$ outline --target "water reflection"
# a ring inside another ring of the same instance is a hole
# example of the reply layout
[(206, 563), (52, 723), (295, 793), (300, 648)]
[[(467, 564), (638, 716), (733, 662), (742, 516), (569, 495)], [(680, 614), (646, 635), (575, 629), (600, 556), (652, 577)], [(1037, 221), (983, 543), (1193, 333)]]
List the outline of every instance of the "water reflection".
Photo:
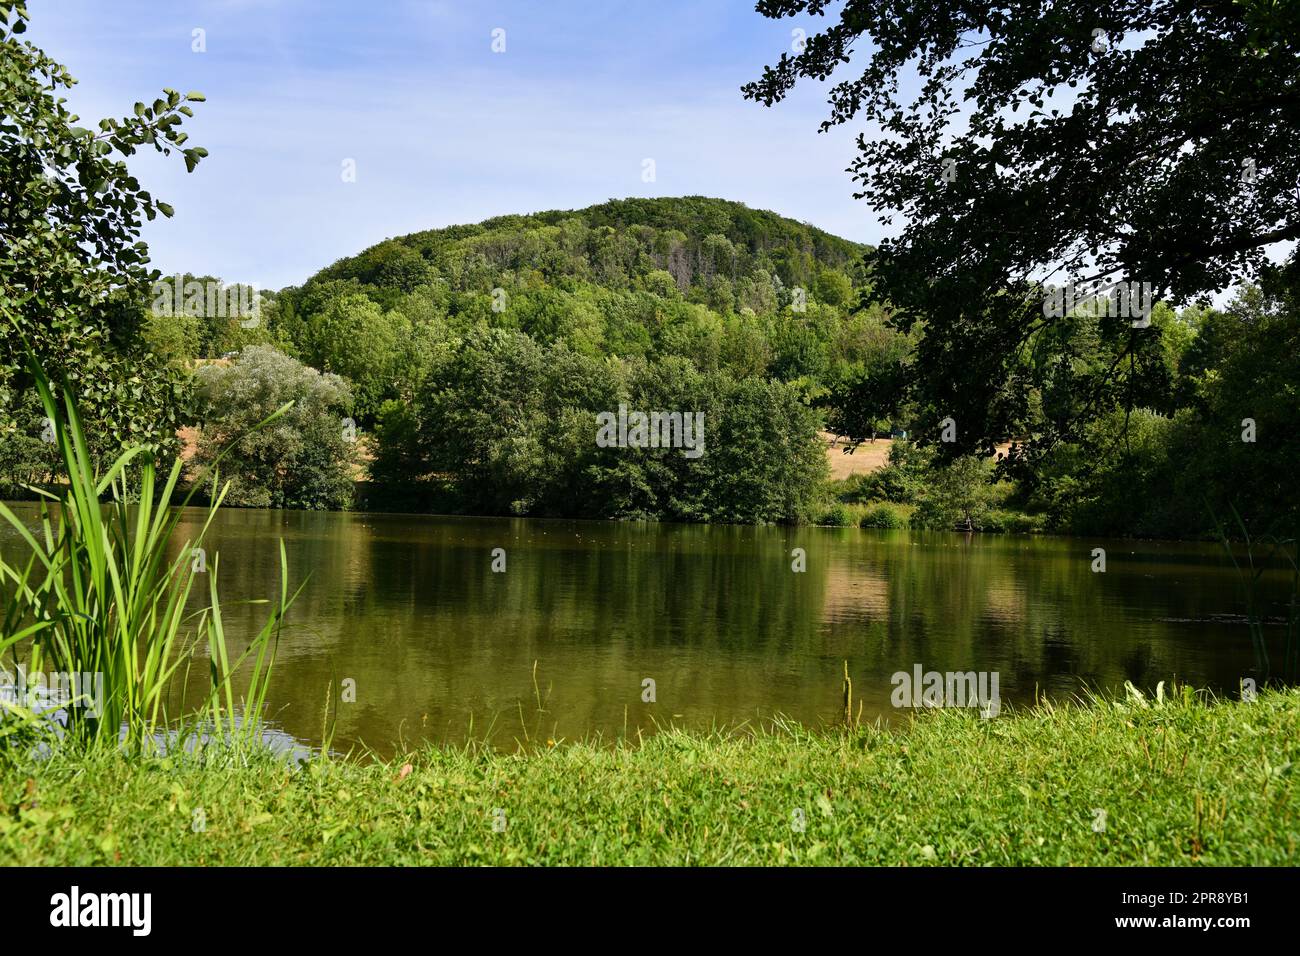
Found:
[[(1057, 695), (1175, 679), (1234, 693), (1242, 677), (1258, 677), (1233, 573), (1214, 546), (835, 529), (720, 527), (228, 510), (213, 525), (207, 552), (219, 552), (219, 582), (228, 629), (238, 643), (259, 627), (267, 608), (241, 602), (278, 594), (278, 538), (285, 541), (292, 582), (310, 576), (281, 643), (269, 702), (273, 719), (288, 733), (315, 744), (332, 720), (336, 749), (363, 743), (387, 754), (399, 738), (449, 740), (487, 736), (496, 742), (650, 731), (655, 720), (696, 727), (760, 720), (782, 712), (814, 726), (839, 717), (842, 662), (847, 659), (864, 718), (892, 718), (890, 675), (920, 663), (926, 670), (999, 672), (1003, 704), (1030, 701), (1037, 689)], [(1090, 549), (1107, 546), (1107, 573), (1092, 574)], [(338, 703), (337, 690), (345, 679), (355, 682), (355, 702)], [(806, 549), (807, 572), (791, 571), (793, 548)], [(1286, 580), (1267, 578), (1275, 602), (1286, 599)], [(506, 550), (506, 572), (491, 572), (493, 548)], [(655, 680), (656, 702), (642, 702), (643, 679)], [(184, 518), (181, 531), (197, 531), (198, 512)]]

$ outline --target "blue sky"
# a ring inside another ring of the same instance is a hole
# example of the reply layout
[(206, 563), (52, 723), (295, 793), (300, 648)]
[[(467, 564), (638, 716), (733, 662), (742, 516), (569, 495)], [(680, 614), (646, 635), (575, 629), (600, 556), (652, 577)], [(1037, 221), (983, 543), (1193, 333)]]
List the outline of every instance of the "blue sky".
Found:
[[(847, 168), (854, 154), (854, 128), (816, 132), (827, 111), (823, 89), (809, 85), (772, 110), (742, 99), (738, 88), (791, 47), (793, 29), (816, 30), (818, 19), (766, 20), (746, 0), (563, 1), (373, 0), (369, 3), (292, 0), (60, 0), (32, 5), (31, 37), (80, 79), (69, 101), (87, 125), (106, 115), (125, 116), (136, 100), (152, 101), (164, 86), (207, 95), (185, 128), (211, 155), (189, 176), (177, 159), (138, 155), (133, 167), (148, 189), (175, 207), (176, 217), (146, 227), (155, 266), (167, 273), (189, 269), (271, 288), (300, 283), (319, 268), (389, 236), (514, 212), (587, 206), (613, 197), (705, 194), (769, 209), (859, 241), (878, 241), (882, 230), (867, 204), (854, 200)], [(341, 174), (346, 158), (356, 162), (356, 182), (345, 183)], [(656, 182), (642, 182), (643, 160), (655, 161)], [(505, 52), (492, 52), (493, 30), (505, 30)], [(203, 29), (207, 52), (192, 51), (195, 29)]]

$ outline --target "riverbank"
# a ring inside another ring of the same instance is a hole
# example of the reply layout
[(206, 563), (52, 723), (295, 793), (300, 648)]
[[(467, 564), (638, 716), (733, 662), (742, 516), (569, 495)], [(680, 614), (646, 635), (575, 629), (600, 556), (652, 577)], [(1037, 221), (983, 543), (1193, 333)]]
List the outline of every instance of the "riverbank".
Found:
[(1294, 766), (1300, 757), (1300, 690), (1262, 693), (1256, 702), (1149, 701), (1042, 707), (985, 721), (966, 711), (928, 711), (900, 731), (810, 732), (786, 725), (757, 733), (699, 735), (671, 731), (618, 747), (562, 743), (520, 755), (431, 747), (391, 762), (317, 760), (294, 770), (264, 754), (205, 768), (195, 758), (128, 762), (109, 754), (0, 765), (0, 864), (50, 865), (791, 864), (900, 865), (1294, 865), (1300, 846), (1300, 810)]

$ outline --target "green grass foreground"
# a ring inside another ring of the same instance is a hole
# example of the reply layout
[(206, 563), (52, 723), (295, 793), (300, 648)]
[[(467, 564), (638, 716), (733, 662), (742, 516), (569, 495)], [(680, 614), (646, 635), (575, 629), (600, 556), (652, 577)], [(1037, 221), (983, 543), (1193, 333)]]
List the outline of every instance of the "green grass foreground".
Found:
[[(968, 712), (930, 711), (895, 731), (813, 732), (785, 726), (763, 732), (703, 735), (669, 731), (623, 747), (565, 743), (528, 753), (504, 754), (481, 748), (429, 748), (390, 763), (319, 759), (294, 770), (262, 753), (204, 767), (196, 757), (132, 760), (99, 750), (89, 757), (66, 750), (45, 761), (6, 759), (0, 770), (0, 863), (33, 865), (636, 864), (1294, 865), (1300, 833), (1295, 764), (1300, 754), (1300, 691), (1265, 692), (1254, 703), (1205, 702), (1182, 690), (1174, 699), (1043, 706), (986, 721)], [(498, 808), (505, 812), (505, 832), (494, 831)]]

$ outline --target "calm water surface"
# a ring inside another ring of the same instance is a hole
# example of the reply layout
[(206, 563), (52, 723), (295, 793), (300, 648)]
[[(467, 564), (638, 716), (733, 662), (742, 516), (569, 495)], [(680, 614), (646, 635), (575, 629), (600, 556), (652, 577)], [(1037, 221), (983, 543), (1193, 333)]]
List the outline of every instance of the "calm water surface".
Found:
[[(227, 509), (209, 531), (208, 558), (217, 550), (224, 615), (238, 645), (264, 621), (267, 609), (239, 602), (278, 594), (278, 539), (285, 542), (292, 584), (309, 577), (280, 646), (270, 698), (271, 714), (281, 728), (303, 741), (318, 743), (329, 684), (355, 680), (356, 701), (337, 705), (335, 748), (363, 744), (389, 754), (396, 740), (490, 738), (496, 743), (601, 734), (608, 739), (667, 723), (694, 728), (760, 722), (781, 713), (816, 727), (840, 715), (843, 660), (847, 660), (864, 719), (898, 717), (890, 702), (892, 674), (922, 665), (925, 670), (998, 672), (1003, 705), (1032, 701), (1037, 689), (1058, 696), (1173, 679), (1235, 693), (1240, 678), (1257, 676), (1236, 577), (1216, 545), (837, 529), (724, 527), (265, 511)], [(1091, 572), (1092, 548), (1107, 548), (1107, 573)], [(806, 549), (807, 571), (791, 572), (793, 548)], [(494, 548), (506, 550), (506, 573), (491, 572)], [(1268, 581), (1271, 598), (1286, 599), (1282, 575)], [(183, 519), (182, 534), (196, 534), (201, 511)], [(657, 701), (642, 702), (644, 679), (654, 679)], [(18, 513), (35, 518), (33, 505), (16, 505)]]

